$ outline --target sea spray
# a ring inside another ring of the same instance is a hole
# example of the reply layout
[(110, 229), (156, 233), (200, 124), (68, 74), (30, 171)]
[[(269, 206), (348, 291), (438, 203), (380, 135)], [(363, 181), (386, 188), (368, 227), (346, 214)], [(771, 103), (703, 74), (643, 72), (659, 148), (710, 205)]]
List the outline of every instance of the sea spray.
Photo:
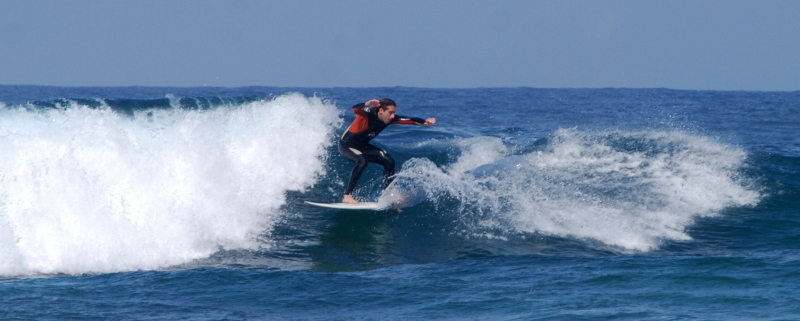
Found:
[(470, 235), (502, 237), (519, 233), (534, 233), (599, 241), (608, 246), (627, 251), (647, 251), (656, 248), (664, 241), (689, 240), (686, 230), (696, 216), (717, 216), (724, 208), (757, 205), (762, 195), (742, 176), (746, 152), (708, 138), (675, 131), (609, 132), (592, 133), (562, 128), (537, 144), (535, 150), (514, 154), (498, 139), (486, 137), (465, 139), (454, 144), (460, 148), (461, 155), (447, 166), (439, 166), (425, 159), (411, 159), (404, 166), (390, 192), (407, 194), (410, 199), (447, 203), (442, 209), (451, 208), (461, 230)]
[(73, 102), (59, 108), (37, 109), (20, 106), (0, 108), (0, 207), (0, 275), (51, 273), (89, 273), (161, 268), (205, 257), (221, 249), (254, 248), (259, 246), (258, 237), (269, 230), (281, 216), (280, 208), (288, 190), (303, 190), (314, 183), (323, 168), (326, 147), (330, 145), (332, 132), (341, 124), (336, 107), (316, 97), (288, 94), (274, 98), (201, 110), (174, 106), (162, 109), (138, 110), (131, 116), (118, 113), (107, 107), (90, 107)]

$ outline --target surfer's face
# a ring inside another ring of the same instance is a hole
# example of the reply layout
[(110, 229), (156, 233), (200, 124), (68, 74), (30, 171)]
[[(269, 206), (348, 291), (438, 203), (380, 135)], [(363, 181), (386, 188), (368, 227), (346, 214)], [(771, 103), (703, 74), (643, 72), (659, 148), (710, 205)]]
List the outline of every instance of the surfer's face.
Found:
[(384, 108), (379, 109), (378, 114), (379, 119), (386, 124), (387, 124), (392, 121), (392, 120), (395, 116), (397, 108), (396, 106), (391, 105)]

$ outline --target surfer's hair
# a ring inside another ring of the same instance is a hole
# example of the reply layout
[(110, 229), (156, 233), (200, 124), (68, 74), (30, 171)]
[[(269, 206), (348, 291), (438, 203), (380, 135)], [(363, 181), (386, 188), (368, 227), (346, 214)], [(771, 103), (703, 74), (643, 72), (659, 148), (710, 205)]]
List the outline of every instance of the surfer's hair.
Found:
[(389, 106), (397, 106), (394, 100), (393, 100), (389, 98), (384, 98), (379, 100), (380, 104), (380, 106), (379, 106), (381, 109), (385, 109)]

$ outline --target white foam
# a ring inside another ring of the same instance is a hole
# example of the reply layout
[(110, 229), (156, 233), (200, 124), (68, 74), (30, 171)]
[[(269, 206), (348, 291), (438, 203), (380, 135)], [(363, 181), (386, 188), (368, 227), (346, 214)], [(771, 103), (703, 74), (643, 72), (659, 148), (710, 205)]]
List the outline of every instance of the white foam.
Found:
[(486, 164), (492, 163), (502, 158), (508, 151), (500, 138), (490, 137), (476, 137), (457, 140), (455, 145), (463, 152), (456, 162), (450, 165), (447, 170), (450, 173), (462, 174), (473, 169)]
[(298, 94), (289, 94), (267, 100), (206, 110), (169, 109), (140, 111), (132, 117), (121, 115), (108, 108), (91, 108), (73, 103), (65, 108), (35, 111), (24, 108), (0, 108), (0, 232), (0, 275), (105, 272), (160, 268), (206, 257), (221, 249), (254, 248), (261, 245), (256, 238), (270, 229), (280, 217), (279, 207), (285, 202), (285, 193), (290, 190), (302, 190), (315, 182), (323, 168), (323, 158), (333, 132), (341, 123), (337, 109), (315, 97), (308, 98)]
[(717, 216), (726, 207), (755, 205), (761, 197), (760, 193), (738, 177), (746, 155), (744, 151), (709, 139), (680, 132), (626, 132), (586, 133), (572, 129), (555, 132), (544, 149), (521, 155), (501, 155), (507, 151), (500, 140), (483, 140), (481, 144), (472, 143), (461, 145), (465, 151), (452, 167), (441, 169), (427, 160), (417, 159), (407, 162), (398, 176), (397, 186), (417, 186), (425, 196), (418, 198), (442, 199), (442, 195), (458, 199), (462, 206), (457, 210), (462, 224), (476, 236), (491, 233), (537, 233), (591, 239), (626, 250), (645, 251), (654, 249), (666, 240), (687, 240), (691, 238), (685, 231), (696, 216)]

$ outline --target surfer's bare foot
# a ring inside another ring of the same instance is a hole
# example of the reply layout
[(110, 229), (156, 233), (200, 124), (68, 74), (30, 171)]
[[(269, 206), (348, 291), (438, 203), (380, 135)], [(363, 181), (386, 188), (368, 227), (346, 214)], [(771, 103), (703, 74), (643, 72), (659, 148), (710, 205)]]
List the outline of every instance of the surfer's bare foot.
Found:
[(346, 195), (344, 195), (342, 202), (342, 203), (353, 204), (358, 203), (358, 202), (352, 195), (348, 194)]

